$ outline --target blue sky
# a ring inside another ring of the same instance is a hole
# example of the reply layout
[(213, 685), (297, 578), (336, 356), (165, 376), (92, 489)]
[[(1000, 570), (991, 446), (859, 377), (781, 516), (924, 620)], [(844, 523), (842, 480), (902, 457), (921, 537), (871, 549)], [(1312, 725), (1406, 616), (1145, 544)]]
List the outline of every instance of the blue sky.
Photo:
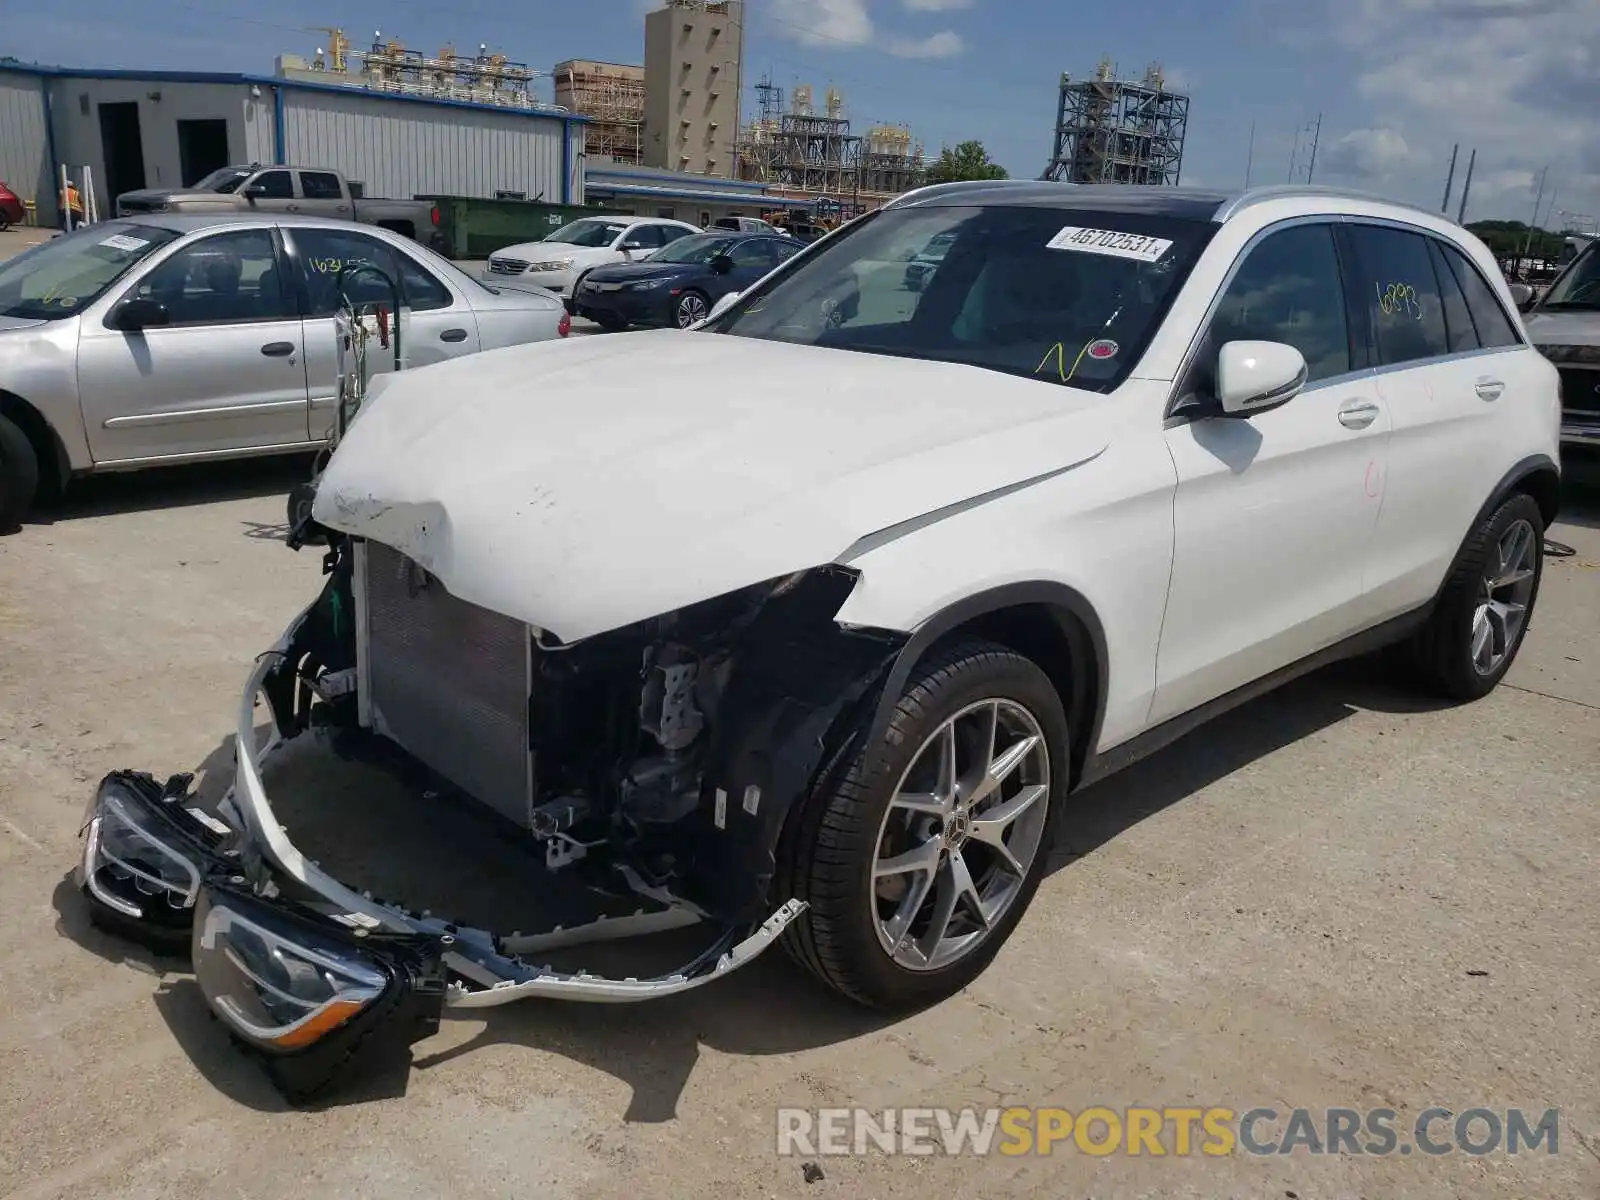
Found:
[[(1531, 216), (1537, 172), (1551, 166), (1541, 223), (1600, 217), (1600, 0), (1220, 0), (1207, 6), (1170, 0), (1128, 0), (1092, 5), (1026, 0), (752, 0), (746, 14), (746, 80), (751, 85), (765, 72), (786, 91), (801, 82), (841, 88), (857, 130), (879, 121), (907, 123), (929, 148), (976, 136), (1014, 176), (1036, 176), (1049, 156), (1058, 74), (1089, 75), (1105, 53), (1129, 76), (1155, 61), (1193, 98), (1183, 182), (1234, 188), (1244, 183), (1254, 122), (1253, 181), (1287, 181), (1296, 135), (1323, 114), (1316, 179), (1359, 186), (1438, 207), (1453, 142), (1462, 142), (1457, 194), (1470, 147), (1479, 149), (1468, 218)], [(67, 65), (270, 72), (276, 53), (309, 53), (326, 37), (307, 27), (339, 23), (359, 46), (378, 28), (418, 48), (490, 46), (540, 69), (568, 56), (642, 62), (642, 15), (652, 0), (448, 0), (282, 0), (273, 7), (239, 0), (189, 0), (138, 6), (119, 0), (80, 0), (71, 6), (13, 5), (0, 32), (0, 54)]]

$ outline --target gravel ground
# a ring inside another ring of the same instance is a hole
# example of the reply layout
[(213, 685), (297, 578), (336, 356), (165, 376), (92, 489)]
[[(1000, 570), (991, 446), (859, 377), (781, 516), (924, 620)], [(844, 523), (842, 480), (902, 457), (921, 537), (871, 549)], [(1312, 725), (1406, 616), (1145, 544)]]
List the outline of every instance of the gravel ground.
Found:
[[(283, 495), (306, 465), (290, 459), (89, 480), (55, 511), (0, 545), (0, 998), (0, 1195), (129, 1197), (484, 1196), (924, 1197), (928, 1195), (1423, 1197), (1600, 1195), (1600, 891), (1600, 462), (1576, 463), (1556, 537), (1577, 553), (1550, 560), (1530, 639), (1506, 684), (1478, 705), (1439, 708), (1395, 691), (1361, 663), (1327, 670), (1232, 714), (1082, 797), (1068, 843), (1019, 931), (987, 974), (961, 996), (911, 1019), (885, 1021), (839, 1005), (776, 954), (698, 994), (627, 1010), (536, 1002), (445, 1023), (404, 1076), (379, 1077), (320, 1111), (291, 1111), (209, 1017), (190, 977), (91, 930), (69, 878), (84, 801), (109, 768), (206, 769), (213, 791), (229, 771), (233, 706), (251, 660), (320, 586), (317, 554), (283, 547)], [(1074, 1149), (1021, 1158), (825, 1158), (818, 1181), (773, 1150), (776, 1108), (853, 1105), (949, 1105), (1395, 1107), (1405, 1122), (1425, 1107), (1561, 1109), (1559, 1153), (1490, 1156), (1090, 1157)], [(417, 887), (456, 879), (471, 907), (520, 886), (390, 781), (340, 765), (309, 745), (269, 778), (294, 836), (314, 856), (384, 852), (386, 868)]]

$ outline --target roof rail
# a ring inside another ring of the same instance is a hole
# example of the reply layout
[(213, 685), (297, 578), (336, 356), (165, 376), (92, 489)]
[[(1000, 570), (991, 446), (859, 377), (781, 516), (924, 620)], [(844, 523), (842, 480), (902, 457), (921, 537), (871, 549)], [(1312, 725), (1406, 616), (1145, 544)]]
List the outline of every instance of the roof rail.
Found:
[(1310, 197), (1366, 201), (1422, 213), (1455, 224), (1446, 214), (1434, 212), (1419, 205), (1356, 189), (1318, 185), (1283, 184), (1260, 186), (1241, 193), (1222, 203), (1213, 215), (1214, 222), (1222, 223), (1253, 205), (1279, 199)]
[[(1036, 186), (1041, 182), (1037, 180), (1008, 178), (1004, 179), (967, 180), (925, 185), (898, 195), (881, 207), (886, 208), (896, 207), (915, 198), (963, 192), (963, 191), (1022, 185)], [(1063, 183), (1059, 186), (1075, 186), (1069, 183)]]

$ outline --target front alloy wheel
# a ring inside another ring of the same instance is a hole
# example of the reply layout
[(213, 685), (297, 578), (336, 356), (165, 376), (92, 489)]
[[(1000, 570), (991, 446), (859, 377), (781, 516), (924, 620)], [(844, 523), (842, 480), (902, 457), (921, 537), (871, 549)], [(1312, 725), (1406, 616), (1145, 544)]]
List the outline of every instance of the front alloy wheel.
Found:
[(1035, 662), (1000, 644), (974, 640), (954, 645), (916, 666), (896, 704), (881, 742), (871, 746), (858, 734), (850, 756), (818, 783), (778, 847), (778, 894), (803, 900), (808, 907), (788, 929), (784, 941), (792, 956), (836, 990), (868, 1006), (904, 1012), (958, 992), (984, 970), (1019, 922), (1039, 884), (1067, 789), (1068, 721), (1056, 688)]
[(709, 309), (705, 297), (694, 291), (687, 291), (680, 296), (675, 307), (675, 317), (677, 326), (681, 329), (687, 328), (708, 316)]
[(878, 939), (885, 952), (906, 970), (925, 971), (949, 965), (978, 947), (1019, 896), (1042, 841), (1049, 804), (1050, 761), (1039, 724), (1029, 711), (1011, 700), (996, 698), (974, 703), (946, 720), (925, 742), (902, 777), (884, 815), (872, 875)]

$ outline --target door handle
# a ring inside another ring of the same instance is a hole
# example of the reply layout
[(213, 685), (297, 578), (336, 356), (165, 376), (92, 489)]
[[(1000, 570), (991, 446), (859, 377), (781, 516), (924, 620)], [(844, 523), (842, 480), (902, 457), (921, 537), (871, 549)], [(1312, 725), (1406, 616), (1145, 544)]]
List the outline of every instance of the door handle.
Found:
[(261, 353), (266, 356), (275, 357), (285, 357), (293, 354), (295, 350), (295, 344), (286, 340), (264, 344), (261, 348)]
[(464, 341), (467, 337), (467, 330), (459, 328), (450, 328), (441, 332), (439, 336), (441, 341), (455, 343)]
[(1476, 392), (1480, 399), (1491, 401), (1498, 399), (1505, 389), (1502, 381), (1485, 376), (1477, 379), (1475, 386)]
[(1380, 411), (1377, 404), (1369, 400), (1358, 399), (1345, 402), (1338, 411), (1338, 418), (1341, 424), (1350, 429), (1362, 429), (1371, 425)]

